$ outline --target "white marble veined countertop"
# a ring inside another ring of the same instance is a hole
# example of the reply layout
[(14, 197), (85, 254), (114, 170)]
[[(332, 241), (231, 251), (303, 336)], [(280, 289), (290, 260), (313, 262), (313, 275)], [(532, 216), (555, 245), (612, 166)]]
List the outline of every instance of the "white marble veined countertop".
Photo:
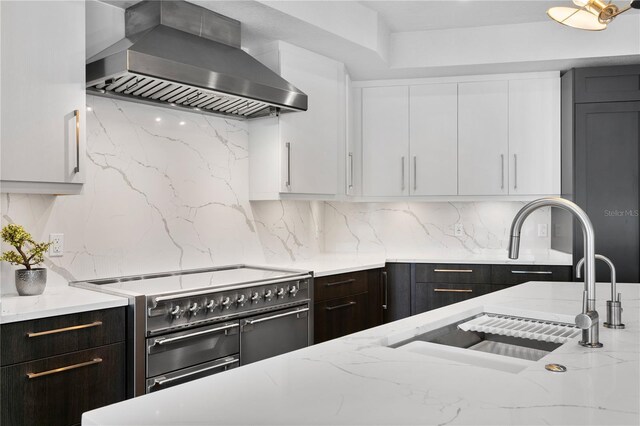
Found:
[(69, 314), (109, 308), (128, 305), (128, 299), (120, 297), (72, 287), (65, 285), (48, 285), (42, 295), (34, 296), (20, 296), (16, 294), (7, 294), (0, 296), (0, 324)]
[[(532, 253), (523, 252), (518, 260), (508, 260), (506, 251), (477, 254), (449, 251), (440, 253), (420, 252), (384, 254), (354, 254), (326, 253), (317, 255), (309, 259), (272, 263), (267, 266), (310, 271), (317, 277), (384, 267), (386, 262), (421, 263), (531, 264), (552, 265), (572, 265), (572, 256), (555, 250)], [(4, 294), (0, 296), (0, 323), (6, 323), (54, 316), (127, 305), (127, 299), (82, 289), (69, 287), (67, 282), (62, 277), (52, 274), (43, 295), (37, 296), (19, 296), (15, 294)]]
[(553, 250), (549, 250), (541, 252), (521, 252), (520, 258), (516, 260), (508, 259), (507, 250), (483, 253), (453, 252), (449, 250), (441, 252), (421, 252), (366, 254), (332, 253), (325, 253), (314, 256), (312, 258), (287, 262), (274, 262), (272, 266), (314, 271), (314, 276), (319, 277), (362, 270), (384, 267), (386, 262), (407, 263), (491, 264), (551, 265), (572, 265), (572, 255)]
[[(536, 362), (531, 362), (521, 371), (514, 373), (435, 356), (386, 347), (394, 343), (484, 311), (567, 322), (571, 322), (581, 306), (582, 283), (530, 282), (344, 337), (154, 393), (88, 412), (83, 415), (82, 425), (228, 425), (305, 424), (342, 425), (365, 424), (530, 425), (534, 424), (635, 425), (640, 424), (640, 284), (619, 284), (624, 307), (623, 320), (627, 328), (618, 331), (600, 327), (600, 338), (604, 348), (590, 349), (578, 345), (578, 336)], [(598, 309), (604, 319), (608, 285), (598, 284)], [(567, 367), (567, 373), (553, 373), (543, 367), (549, 363), (559, 363)]]

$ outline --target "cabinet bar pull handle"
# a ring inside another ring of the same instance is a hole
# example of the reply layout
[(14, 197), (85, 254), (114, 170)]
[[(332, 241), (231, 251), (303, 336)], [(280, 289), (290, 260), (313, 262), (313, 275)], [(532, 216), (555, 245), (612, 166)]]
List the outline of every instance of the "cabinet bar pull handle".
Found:
[(517, 164), (518, 166), (517, 159), (517, 154), (514, 154), (514, 189), (517, 189), (517, 183), (518, 175)]
[(350, 168), (349, 175), (349, 183), (348, 188), (351, 189), (352, 189), (354, 185), (353, 184), (354, 171), (353, 164), (353, 153), (351, 152), (350, 151), (348, 155), (349, 159)]
[(288, 142), (284, 145), (286, 146), (287, 154), (287, 179), (285, 184), (289, 189), (291, 186), (291, 144), (292, 143)]
[(434, 269), (434, 272), (439, 273), (471, 273), (474, 271), (471, 269)]
[(413, 161), (413, 177), (414, 183), (413, 188), (415, 192), (417, 189), (417, 156), (414, 156)]
[(74, 111), (76, 130), (75, 128), (76, 144), (76, 166), (74, 169), (75, 174), (80, 172), (80, 110), (75, 109)]
[(326, 283), (325, 286), (327, 287), (341, 285), (352, 283), (356, 281), (355, 279), (347, 279), (349, 280), (337, 281), (339, 282)]
[(354, 301), (350, 301), (350, 302), (340, 305), (327, 307), (325, 309), (328, 311), (345, 308), (353, 306), (357, 304), (358, 303)]
[(514, 274), (528, 274), (547, 275), (551, 275), (554, 273), (551, 271), (536, 271), (516, 270), (512, 270), (511, 273)]
[(89, 328), (100, 326), (102, 325), (102, 321), (96, 321), (91, 323), (56, 329), (39, 332), (31, 332), (27, 333), (27, 337), (31, 338), (60, 333), (72, 331)]
[(382, 274), (383, 279), (384, 299), (384, 303), (382, 306), (383, 310), (387, 310), (388, 306), (388, 276), (386, 271), (383, 271)]
[(402, 177), (401, 184), (401, 190), (404, 191), (405, 189), (405, 158), (403, 155), (401, 158), (401, 173)]
[(504, 158), (504, 154), (502, 154), (500, 155), (501, 159), (501, 189), (504, 189), (505, 177)]
[(27, 373), (27, 378), (32, 379), (53, 374), (55, 374), (75, 369), (87, 366), (101, 363), (103, 360), (100, 358), (95, 358), (90, 361), (80, 363), (72, 365), (46, 371), (37, 373)]
[(436, 288), (435, 287), (434, 292), (442, 292), (461, 293), (471, 293), (474, 291), (471, 289), (450, 289)]
[(207, 334), (218, 332), (225, 331), (225, 334), (230, 329), (239, 327), (239, 324), (231, 324), (206, 330), (184, 335), (170, 338), (166, 338), (162, 337), (155, 339), (152, 346), (158, 345), (162, 345), (171, 343)]
[(301, 308), (303, 309), (298, 309), (296, 310), (274, 315), (269, 317), (261, 318), (253, 320), (246, 320), (243, 322), (247, 325), (251, 325), (256, 324), (267, 321), (296, 314), (299, 314), (304, 313), (309, 311), (309, 308)]

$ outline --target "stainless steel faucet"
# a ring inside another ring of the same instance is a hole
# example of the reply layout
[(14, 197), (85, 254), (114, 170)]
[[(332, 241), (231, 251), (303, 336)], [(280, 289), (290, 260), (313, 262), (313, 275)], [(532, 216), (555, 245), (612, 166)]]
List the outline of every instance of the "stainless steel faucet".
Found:
[[(616, 270), (612, 261), (608, 258), (597, 253), (595, 256), (597, 260), (601, 260), (609, 266), (611, 273), (611, 299), (607, 301), (607, 321), (603, 323), (603, 326), (609, 328), (618, 329), (625, 328), (625, 326), (622, 322), (621, 317), (622, 313), (621, 298), (621, 294), (617, 293), (616, 286), (617, 283), (616, 278)], [(584, 257), (576, 264), (576, 277), (581, 279), (581, 269), (584, 263)]]
[(599, 342), (599, 316), (595, 308), (595, 239), (593, 226), (587, 214), (576, 204), (568, 200), (556, 197), (546, 197), (527, 203), (516, 215), (512, 223), (510, 235), (509, 254), (509, 259), (517, 259), (519, 255), (520, 235), (522, 226), (527, 217), (535, 210), (545, 207), (557, 207), (572, 213), (581, 225), (584, 243), (585, 265), (583, 301), (582, 312), (575, 317), (576, 325), (582, 329), (582, 339), (579, 344), (586, 347), (597, 348), (604, 346)]

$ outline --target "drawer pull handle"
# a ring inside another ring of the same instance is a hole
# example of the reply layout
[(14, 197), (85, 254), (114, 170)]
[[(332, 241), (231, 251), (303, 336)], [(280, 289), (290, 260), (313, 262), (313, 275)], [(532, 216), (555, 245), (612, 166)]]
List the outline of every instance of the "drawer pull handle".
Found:
[(554, 273), (551, 271), (536, 271), (516, 270), (512, 270), (511, 273), (514, 274), (528, 274), (547, 275), (551, 275)]
[(434, 292), (441, 292), (460, 293), (471, 293), (474, 291), (471, 289), (450, 289), (436, 288), (435, 287)]
[(95, 327), (102, 325), (102, 321), (95, 321), (91, 323), (73, 326), (62, 328), (50, 330), (39, 332), (31, 332), (27, 333), (27, 337), (31, 338), (60, 333), (78, 330)]
[(337, 281), (339, 282), (326, 283), (325, 286), (327, 287), (341, 285), (348, 284), (352, 283), (356, 281), (355, 279), (347, 279), (349, 280)]
[(59, 368), (37, 373), (27, 373), (27, 378), (32, 379), (53, 374), (55, 374), (75, 369), (87, 366), (101, 363), (103, 360), (100, 358), (94, 358), (93, 360), (72, 365)]
[(346, 308), (353, 306), (357, 304), (358, 303), (354, 301), (350, 301), (350, 302), (340, 305), (327, 307), (325, 308), (328, 312), (329, 311)]
[(206, 330), (188, 334), (169, 338), (159, 337), (161, 338), (156, 338), (151, 346), (159, 345), (163, 345), (167, 344), (208, 334), (213, 333), (225, 331), (225, 334), (231, 329), (240, 327), (239, 324), (231, 324)]
[(471, 269), (434, 269), (434, 272), (439, 273), (473, 273), (473, 270)]

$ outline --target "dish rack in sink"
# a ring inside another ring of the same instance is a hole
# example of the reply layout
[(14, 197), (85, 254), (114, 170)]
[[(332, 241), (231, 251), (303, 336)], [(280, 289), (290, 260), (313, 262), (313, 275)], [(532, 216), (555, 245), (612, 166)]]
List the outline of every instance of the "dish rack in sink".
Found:
[(548, 342), (562, 344), (581, 333), (581, 329), (572, 324), (556, 322), (498, 314), (484, 313), (468, 321), (458, 324), (458, 328), (464, 331), (473, 331), (499, 335), (516, 337)]

